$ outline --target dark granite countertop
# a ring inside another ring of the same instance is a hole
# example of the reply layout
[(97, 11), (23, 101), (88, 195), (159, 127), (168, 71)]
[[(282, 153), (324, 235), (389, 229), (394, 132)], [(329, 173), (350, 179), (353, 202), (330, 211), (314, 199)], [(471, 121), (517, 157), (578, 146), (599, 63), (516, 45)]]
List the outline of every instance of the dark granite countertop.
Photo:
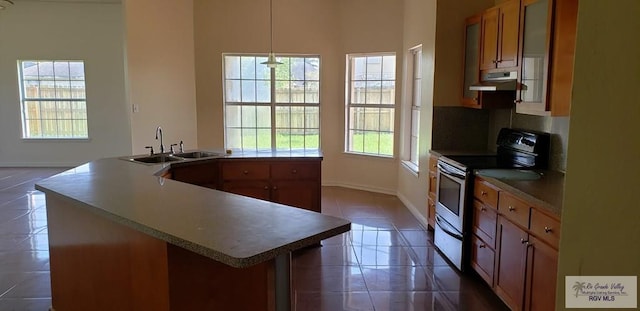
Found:
[(466, 155), (475, 156), (489, 156), (496, 155), (496, 153), (497, 152), (489, 150), (484, 149), (480, 150), (429, 150), (430, 154), (431, 154), (438, 157), (443, 156), (468, 156)]
[(234, 267), (248, 267), (271, 259), (281, 254), (318, 243), (322, 240), (350, 230), (350, 221), (284, 205), (191, 185), (157, 176), (159, 172), (166, 171), (172, 164), (167, 163), (152, 165), (147, 165), (126, 161), (121, 158), (108, 158), (90, 162), (36, 183), (36, 188), (48, 194), (58, 195), (80, 203), (91, 212), (149, 235)]
[(564, 174), (560, 172), (549, 170), (534, 170), (541, 174), (541, 178), (536, 180), (512, 180), (493, 178), (494, 177), (480, 176), (480, 177), (490, 183), (502, 189), (518, 196), (531, 203), (536, 207), (541, 208), (560, 219), (563, 199), (564, 181)]

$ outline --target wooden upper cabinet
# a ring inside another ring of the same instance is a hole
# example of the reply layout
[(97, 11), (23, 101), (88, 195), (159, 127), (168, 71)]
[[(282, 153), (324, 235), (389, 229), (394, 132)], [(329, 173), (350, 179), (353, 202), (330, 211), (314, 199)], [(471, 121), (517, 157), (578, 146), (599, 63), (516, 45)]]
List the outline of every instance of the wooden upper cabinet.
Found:
[(521, 61), (520, 72), (518, 76), (518, 92), (516, 98), (516, 112), (520, 113), (545, 116), (568, 116), (570, 111), (573, 71), (578, 0), (523, 0), (521, 8), (520, 35), (520, 50), (519, 57)]
[(511, 0), (505, 2), (500, 6), (499, 21), (499, 35), (497, 64), (497, 68), (506, 68), (518, 66), (519, 29), (520, 11), (520, 0)]
[(518, 66), (518, 61), (519, 33), (518, 29), (519, 25), (520, 5), (520, 0), (509, 0), (495, 7), (489, 9), (484, 12), (482, 16), (481, 38), (480, 65), (480, 70), (489, 70), (499, 68), (509, 68)]

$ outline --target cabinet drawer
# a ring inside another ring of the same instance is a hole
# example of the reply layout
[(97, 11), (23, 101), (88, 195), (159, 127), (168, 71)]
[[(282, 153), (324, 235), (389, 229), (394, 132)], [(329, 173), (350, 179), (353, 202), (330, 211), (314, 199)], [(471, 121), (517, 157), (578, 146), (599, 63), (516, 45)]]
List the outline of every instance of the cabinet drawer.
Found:
[(498, 204), (498, 190), (489, 185), (486, 181), (482, 180), (483, 179), (476, 178), (474, 184), (474, 197), (486, 204), (495, 208), (497, 208)]
[(555, 219), (544, 214), (538, 211), (534, 208), (535, 209), (531, 209), (531, 222), (530, 231), (536, 236), (540, 239), (548, 243), (552, 246), (557, 249), (559, 244), (560, 232), (560, 222)]
[(222, 178), (225, 180), (252, 180), (269, 179), (269, 174), (270, 168), (268, 162), (247, 162), (243, 161), (239, 162), (221, 162)]
[(510, 194), (505, 192), (500, 192), (499, 197), (499, 203), (498, 210), (504, 217), (521, 226), (525, 228), (529, 228), (529, 224), (530, 206), (526, 202), (521, 200)]
[(284, 163), (273, 163), (271, 166), (271, 174), (272, 178), (277, 179), (289, 180), (306, 179), (318, 179), (320, 174), (320, 168), (319, 163), (311, 162), (286, 162)]
[(484, 241), (492, 248), (496, 249), (495, 248), (496, 225), (497, 223), (497, 211), (494, 209), (485, 205), (481, 202), (475, 199), (473, 203), (474, 208), (473, 223), (473, 232)]
[(471, 252), (471, 265), (476, 272), (486, 281), (489, 286), (493, 287), (495, 252), (490, 247), (479, 238), (474, 235), (472, 237), (472, 246), (473, 248)]

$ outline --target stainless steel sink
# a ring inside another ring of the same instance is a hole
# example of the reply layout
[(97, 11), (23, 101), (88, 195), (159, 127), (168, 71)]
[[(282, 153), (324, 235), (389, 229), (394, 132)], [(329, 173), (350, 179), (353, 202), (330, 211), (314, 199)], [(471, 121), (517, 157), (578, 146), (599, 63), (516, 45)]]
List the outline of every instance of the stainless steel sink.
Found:
[(191, 151), (193, 152), (175, 153), (172, 155), (176, 157), (191, 159), (200, 158), (221, 157), (224, 156), (223, 154), (211, 152), (201, 151)]
[(166, 154), (157, 154), (155, 155), (146, 156), (140, 157), (130, 158), (131, 161), (145, 163), (154, 163), (152, 164), (158, 163), (171, 162), (184, 160), (182, 158), (176, 157), (172, 155)]

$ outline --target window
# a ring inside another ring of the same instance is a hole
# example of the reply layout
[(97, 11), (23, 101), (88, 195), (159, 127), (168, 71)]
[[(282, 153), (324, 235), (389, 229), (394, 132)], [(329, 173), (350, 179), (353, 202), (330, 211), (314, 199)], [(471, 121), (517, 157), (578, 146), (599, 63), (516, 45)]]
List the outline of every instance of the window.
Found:
[(243, 55), (224, 55), (225, 140), (226, 148), (238, 150), (318, 150), (320, 146), (320, 95), (320, 60), (318, 56), (288, 56), (276, 58), (281, 64), (272, 69), (261, 63), (267, 61), (267, 56)]
[(410, 123), (408, 137), (408, 147), (409, 145), (408, 155), (406, 159), (410, 163), (406, 163), (410, 168), (416, 172), (418, 171), (419, 163), (419, 142), (420, 120), (421, 94), (422, 73), (421, 66), (422, 50), (421, 46), (410, 49), (410, 75), (411, 79), (410, 90), (411, 94), (407, 98), (409, 99), (408, 106), (410, 110)]
[(31, 61), (19, 61), (18, 65), (22, 118), (22, 137), (28, 139), (88, 139), (85, 81), (84, 61)]
[(346, 152), (388, 157), (393, 157), (394, 143), (395, 95), (395, 77), (396, 57), (392, 52), (383, 54), (347, 55), (347, 90), (346, 107), (347, 112), (346, 129)]

